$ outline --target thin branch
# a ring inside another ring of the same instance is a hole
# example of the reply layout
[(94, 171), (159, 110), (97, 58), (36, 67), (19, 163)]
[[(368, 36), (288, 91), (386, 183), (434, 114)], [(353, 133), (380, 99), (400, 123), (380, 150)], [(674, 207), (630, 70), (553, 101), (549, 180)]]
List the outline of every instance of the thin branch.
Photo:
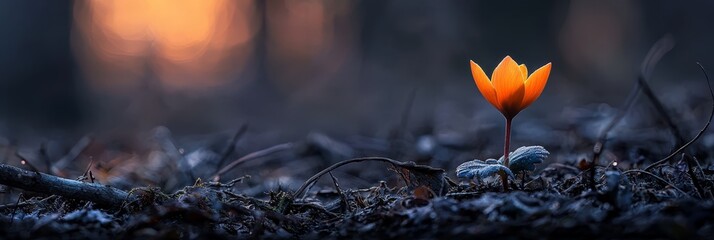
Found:
[(100, 184), (83, 182), (54, 176), (42, 173), (29, 171), (5, 164), (0, 164), (0, 184), (35, 192), (62, 196), (68, 198), (91, 201), (103, 206), (112, 207), (121, 206), (122, 203), (129, 198), (129, 194), (123, 190)]
[(353, 163), (367, 161), (380, 161), (390, 163), (396, 165), (401, 163), (397, 161), (389, 158), (381, 157), (364, 157), (362, 158), (356, 158), (343, 161), (334, 164), (330, 166), (319, 172), (307, 180), (303, 184), (293, 195), (296, 198), (300, 198), (310, 185), (319, 179), (321, 176), (326, 174), (337, 168), (341, 167), (341, 166)]
[(10, 224), (12, 225), (14, 222), (15, 217), (14, 216), (17, 210), (20, 206), (20, 202), (23, 196), (23, 195), (21, 192), (18, 196), (18, 198), (15, 204), (12, 212), (10, 216), (11, 217), (11, 221)]
[(254, 152), (244, 156), (236, 160), (224, 167), (215, 174), (211, 179), (214, 181), (220, 181), (220, 176), (230, 171), (237, 166), (247, 161), (259, 158), (270, 155), (274, 153), (290, 149), (293, 147), (293, 143), (285, 143), (277, 145), (271, 147)]
[(333, 182), (335, 189), (339, 195), (342, 202), (342, 210), (345, 212), (349, 210), (349, 203), (345, 195), (339, 185), (337, 178), (330, 172), (329, 173), (329, 174)]
[(650, 172), (645, 171), (637, 169), (633, 169), (623, 172), (623, 174), (640, 173), (648, 175), (660, 181), (678, 191), (686, 196), (690, 196), (686, 192), (679, 188), (674, 185), (666, 180)]
[(690, 177), (692, 184), (695, 188), (696, 189), (700, 199), (704, 199), (705, 193), (697, 176), (695, 171), (694, 170), (695, 168), (694, 164), (698, 164), (696, 160), (692, 157), (685, 153), (686, 154), (682, 154), (682, 158), (686, 163), (688, 167), (688, 174)]
[[(322, 176), (342, 166), (349, 164), (358, 162), (371, 161), (377, 161), (389, 163), (396, 167), (400, 167), (405, 168), (412, 170), (414, 168), (422, 168), (423, 170), (434, 171), (438, 171), (442, 172), (445, 170), (422, 165), (417, 165), (413, 162), (402, 162), (394, 160), (389, 158), (383, 157), (363, 157), (361, 158), (356, 158), (343, 161), (334, 164), (324, 169), (305, 181), (299, 189), (293, 193), (293, 198), (301, 198), (308, 188)], [(409, 185), (408, 181), (405, 185)]]
[[(22, 207), (30, 205), (34, 205), (36, 204), (45, 202), (49, 200), (57, 197), (57, 195), (51, 195), (51, 196), (44, 198), (38, 201), (31, 201), (32, 199), (17, 203), (13, 204), (10, 204), (0, 205), (0, 210), (5, 210), (3, 209), (18, 207)], [(20, 199), (19, 197), (18, 200)]]
[(595, 190), (595, 171), (594, 167), (597, 163), (602, 152), (609, 133), (622, 119), (630, 110), (636, 101), (639, 95), (639, 91), (642, 87), (642, 83), (646, 83), (646, 79), (648, 79), (654, 67), (661, 59), (664, 55), (672, 49), (674, 43), (670, 36), (667, 35), (656, 42), (652, 47), (645, 58), (642, 65), (638, 80), (635, 85), (631, 90), (621, 110), (617, 114), (600, 133), (593, 148), (593, 156), (592, 161), (588, 170), (591, 172), (590, 177), (590, 183), (589, 183), (591, 190)]
[(89, 182), (94, 182), (93, 176), (90, 174), (92, 173), (91, 170), (94, 163), (94, 158), (92, 157), (90, 157), (90, 162), (87, 167), (82, 176), (81, 176), (76, 180), (83, 181), (84, 181), (88, 179), (91, 181)]
[(92, 141), (92, 138), (88, 136), (83, 136), (71, 149), (67, 154), (58, 161), (51, 167), (52, 171), (51, 172), (56, 174), (61, 172), (62, 169), (65, 169), (68, 164), (73, 161), (89, 146)]
[(216, 166), (216, 170), (214, 174), (218, 172), (221, 168), (230, 155), (234, 152), (236, 143), (242, 138), (247, 131), (247, 124), (243, 124), (236, 132), (230, 140), (224, 149), (221, 155), (220, 161), (219, 162)]
[(713, 90), (707, 73), (705, 69), (701, 64), (697, 62), (697, 63), (703, 72), (705, 76), (712, 100), (712, 109), (710, 115), (706, 124), (693, 139), (688, 142), (666, 157), (650, 165), (643, 170), (648, 171), (654, 167), (664, 163), (668, 161), (676, 155), (681, 152), (699, 139), (708, 128), (714, 116), (714, 90)]
[(644, 76), (640, 75), (638, 78), (638, 82), (642, 91), (645, 95), (650, 101), (659, 114), (661, 118), (663, 118), (665, 122), (674, 136), (676, 140), (675, 147), (681, 146), (685, 141), (685, 139), (680, 130), (669, 115), (666, 109), (662, 103), (653, 91), (647, 82)]

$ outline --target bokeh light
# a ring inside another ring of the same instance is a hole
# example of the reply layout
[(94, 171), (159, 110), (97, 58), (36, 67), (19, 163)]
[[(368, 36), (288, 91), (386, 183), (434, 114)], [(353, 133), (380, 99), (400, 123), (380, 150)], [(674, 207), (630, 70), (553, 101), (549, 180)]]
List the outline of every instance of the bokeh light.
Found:
[[(116, 90), (140, 86), (142, 79), (157, 78), (163, 87), (168, 90), (215, 87), (224, 84), (242, 69), (252, 50), (252, 40), (258, 28), (256, 19), (254, 2), (250, 0), (229, 1), (225, 0), (158, 0), (154, 1), (138, 0), (109, 0), (107, 1), (77, 1), (74, 5), (75, 33), (73, 44), (90, 85), (106, 90)], [(157, 76), (146, 76), (151, 73)]]

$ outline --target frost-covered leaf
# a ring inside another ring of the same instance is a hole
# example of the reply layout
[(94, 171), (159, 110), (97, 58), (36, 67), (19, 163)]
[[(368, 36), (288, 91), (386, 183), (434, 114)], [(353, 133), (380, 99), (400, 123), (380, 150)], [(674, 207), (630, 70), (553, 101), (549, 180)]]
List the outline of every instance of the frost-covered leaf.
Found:
[[(535, 164), (543, 163), (544, 159), (548, 157), (549, 153), (546, 149), (541, 146), (524, 146), (517, 149), (509, 154), (509, 168), (514, 172), (531, 171), (535, 170)], [(503, 164), (504, 159), (503, 156), (498, 160), (498, 164)]]
[(457, 177), (462, 178), (469, 178), (467, 179), (476, 178), (481, 179), (489, 177), (494, 175), (500, 171), (503, 171), (511, 177), (514, 177), (512, 171), (506, 167), (500, 164), (494, 159), (489, 159), (485, 161), (486, 162), (476, 159), (475, 160), (469, 161), (462, 164), (457, 167), (456, 170)]

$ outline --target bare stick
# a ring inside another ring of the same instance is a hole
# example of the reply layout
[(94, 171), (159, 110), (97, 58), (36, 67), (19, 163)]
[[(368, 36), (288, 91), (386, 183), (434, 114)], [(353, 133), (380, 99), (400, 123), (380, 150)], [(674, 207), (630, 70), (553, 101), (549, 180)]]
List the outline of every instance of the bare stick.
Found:
[(247, 161), (259, 158), (281, 151), (289, 149), (293, 147), (293, 143), (285, 143), (277, 145), (271, 147), (254, 152), (244, 156), (236, 160), (224, 167), (214, 175), (211, 179), (216, 182), (220, 180), (221, 175), (223, 175), (242, 163)]
[(676, 140), (675, 147), (681, 146), (685, 141), (685, 139), (681, 133), (681, 132), (667, 112), (664, 106), (654, 93), (647, 82), (641, 76), (638, 81), (644, 94), (645, 94), (653, 105), (659, 114), (665, 121), (673, 135), (674, 135)]
[(219, 162), (216, 166), (216, 170), (214, 174), (218, 172), (225, 162), (230, 155), (234, 152), (236, 143), (240, 140), (242, 136), (246, 133), (247, 129), (247, 125), (243, 124), (230, 140), (224, 149), (221, 155), (220, 161)]
[(647, 81), (651, 76), (655, 66), (665, 54), (669, 52), (674, 46), (674, 41), (671, 35), (667, 34), (656, 42), (650, 50), (642, 64), (640, 74), (638, 78), (638, 85), (650, 100), (656, 109), (665, 120), (676, 139), (675, 147), (684, 143), (684, 138), (679, 130), (667, 113), (661, 102), (652, 91)]
[(623, 172), (623, 174), (640, 173), (648, 175), (660, 181), (678, 191), (686, 196), (690, 196), (686, 192), (679, 188), (674, 185), (666, 180), (652, 173), (645, 171), (637, 169), (633, 169)]
[(413, 162), (400, 162), (389, 158), (381, 157), (364, 157), (360, 158), (356, 158), (342, 161), (334, 164), (326, 168), (314, 175), (303, 183), (303, 184), (298, 190), (294, 192), (293, 197), (300, 198), (308, 188), (322, 176), (342, 166), (349, 164), (358, 162), (371, 161), (379, 161), (389, 163), (396, 167), (409, 168), (419, 167), (431, 171), (439, 171), (443, 172), (443, 169), (434, 168), (429, 166), (417, 165)]
[(305, 190), (307, 190), (308, 186), (312, 185), (312, 183), (316, 181), (323, 175), (328, 173), (337, 168), (351, 163), (367, 161), (380, 161), (389, 163), (393, 164), (400, 163), (395, 160), (383, 157), (366, 157), (360, 158), (351, 159), (336, 163), (329, 167), (319, 172), (307, 180), (293, 195), (293, 196), (297, 198), (301, 197)]
[(91, 201), (103, 206), (112, 207), (120, 206), (130, 196), (127, 192), (113, 187), (99, 184), (82, 182), (58, 177), (42, 173), (29, 171), (5, 164), (0, 164), (0, 184), (35, 192), (62, 196), (68, 198)]
[[(38, 201), (32, 201), (32, 199), (21, 202), (17, 202), (14, 204), (10, 204), (0, 205), (0, 210), (3, 210), (8, 208), (23, 207), (30, 205), (34, 205), (45, 202), (51, 199), (57, 198), (57, 195), (51, 195), (51, 196), (44, 198)], [(17, 199), (20, 200), (20, 198)], [(22, 194), (21, 192), (20, 195)]]
[(11, 217), (11, 221), (10, 224), (13, 224), (14, 222), (15, 217), (14, 216), (17, 210), (20, 206), (19, 205), (21, 200), (24, 194), (20, 193), (14, 207), (12, 212), (10, 216)]
[(340, 196), (340, 198), (342, 202), (343, 203), (342, 208), (343, 211), (347, 211), (349, 208), (349, 203), (347, 199), (339, 185), (337, 178), (330, 172), (329, 173), (329, 174), (333, 182), (335, 189)]
[(673, 41), (670, 36), (665, 36), (655, 43), (648, 53), (642, 65), (638, 80), (628, 96), (622, 110), (612, 119), (600, 133), (593, 148), (593, 156), (592, 161), (588, 170), (591, 172), (589, 185), (590, 185), (591, 190), (595, 191), (595, 167), (602, 152), (609, 133), (622, 119), (629, 111), (638, 97), (643, 82), (648, 78), (657, 62), (673, 47)]
[(702, 199), (705, 195), (704, 191), (702, 187), (694, 169), (697, 166), (692, 166), (697, 162), (694, 158), (689, 156), (689, 155), (685, 153), (683, 154), (682, 155), (682, 159), (687, 163), (688, 169), (688, 174), (690, 177), (692, 183), (695, 188), (696, 189), (700, 199)]
[(93, 180), (93, 176), (91, 176), (91, 169), (94, 163), (94, 158), (92, 157), (90, 157), (90, 162), (87, 167), (82, 176), (81, 176), (76, 180), (83, 181), (88, 179), (92, 182), (94, 182)]
[(65, 169), (68, 164), (73, 161), (89, 146), (92, 141), (92, 138), (88, 136), (84, 136), (73, 146), (69, 152), (52, 166), (52, 173), (60, 173), (62, 169)]
[(676, 150), (666, 157), (650, 165), (643, 170), (647, 171), (653, 168), (668, 161), (676, 155), (681, 152), (699, 139), (708, 128), (714, 115), (714, 91), (712, 88), (707, 72), (701, 64), (697, 62), (697, 63), (703, 72), (705, 76), (708, 86), (712, 100), (712, 109), (710, 115), (706, 124), (705, 125), (694, 138)]

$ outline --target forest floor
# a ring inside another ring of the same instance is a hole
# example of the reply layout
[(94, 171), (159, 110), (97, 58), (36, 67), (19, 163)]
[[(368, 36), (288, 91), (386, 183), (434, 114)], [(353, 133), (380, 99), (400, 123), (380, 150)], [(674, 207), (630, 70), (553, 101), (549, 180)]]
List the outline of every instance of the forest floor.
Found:
[[(502, 237), (525, 238), (673, 238), (680, 239), (705, 238), (714, 234), (714, 167), (704, 165), (686, 152), (646, 170), (630, 160), (610, 161), (596, 165), (594, 174), (588, 166), (592, 160), (592, 153), (576, 158), (551, 150), (554, 155), (535, 171), (510, 180), (510, 191), (504, 192), (499, 178), (488, 178), (477, 181), (453, 178), (453, 171), (383, 158), (363, 158), (347, 162), (338, 160), (343, 155), (353, 155), (357, 152), (382, 151), (364, 149), (368, 144), (341, 142), (321, 134), (312, 134), (302, 142), (279, 145), (245, 155), (227, 166), (226, 177), (212, 167), (209, 174), (187, 173), (178, 166), (162, 165), (149, 157), (148, 166), (137, 168), (129, 157), (122, 163), (99, 162), (77, 172), (69, 183), (58, 182), (59, 190), (36, 184), (55, 185), (51, 176), (33, 172), (39, 167), (17, 164), (27, 169), (10, 176), (26, 176), (19, 185), (2, 180), (11, 187), (4, 187), (7, 204), (0, 206), (0, 234), (6, 238), (163, 238), (202, 239), (210, 237), (227, 238), (391, 238)], [(437, 154), (446, 159), (473, 152), (458, 147), (437, 143), (425, 144), (423, 139), (415, 142), (410, 159), (434, 161)], [(63, 190), (72, 189), (75, 185), (107, 187), (119, 191), (118, 197), (99, 192), (104, 198)], [(241, 173), (257, 172), (267, 179), (281, 178), (279, 182), (231, 173), (237, 165), (245, 166)], [(171, 163), (170, 151), (158, 146), (164, 151), (162, 163)], [(180, 187), (195, 175), (204, 176), (188, 186)], [(639, 155), (642, 166), (655, 161)], [(606, 159), (616, 159), (613, 151), (605, 150)], [(383, 140), (385, 150), (396, 145)], [(215, 159), (221, 155), (214, 153), (204, 158)], [(306, 181), (321, 169), (326, 171)], [(188, 154), (183, 157), (190, 161), (195, 156)], [(134, 187), (144, 183), (155, 187)], [(129, 167), (134, 171), (126, 172), (122, 167)], [(152, 177), (160, 180), (147, 184)], [(162, 127), (157, 132), (168, 131)]]
[[(644, 70), (626, 103), (616, 108), (600, 105), (565, 110), (555, 118), (514, 126), (516, 142), (529, 142), (544, 146), (551, 155), (533, 171), (515, 175), (505, 192), (499, 178), (463, 179), (455, 177), (456, 166), (475, 158), (497, 157), (501, 138), (486, 138), (477, 136), (501, 136), (500, 129), (490, 126), (470, 131), (455, 131), (432, 124), (408, 131), (404, 124), (382, 137), (356, 135), (336, 136), (314, 132), (299, 140), (278, 144), (268, 134), (254, 133), (253, 138), (247, 137), (245, 126), (229, 134), (174, 138), (167, 127), (158, 127), (149, 134), (120, 139), (103, 136), (87, 136), (71, 140), (38, 140), (36, 145), (2, 140), (4, 156), (0, 169), (0, 218), (2, 238), (65, 239), (90, 238), (94, 239), (161, 238), (175, 239), (242, 238), (361, 239), (367, 238), (432, 239), (488, 237), (541, 239), (546, 238), (631, 239), (654, 238), (683, 239), (704, 239), (714, 236), (714, 166), (711, 159), (714, 140), (706, 131), (714, 111), (706, 104), (686, 108), (691, 119), (671, 116), (673, 111), (655, 95), (645, 81), (648, 70)], [(634, 107), (640, 92), (654, 108), (644, 111)], [(702, 100), (692, 101), (707, 103), (714, 100), (714, 93)]]

